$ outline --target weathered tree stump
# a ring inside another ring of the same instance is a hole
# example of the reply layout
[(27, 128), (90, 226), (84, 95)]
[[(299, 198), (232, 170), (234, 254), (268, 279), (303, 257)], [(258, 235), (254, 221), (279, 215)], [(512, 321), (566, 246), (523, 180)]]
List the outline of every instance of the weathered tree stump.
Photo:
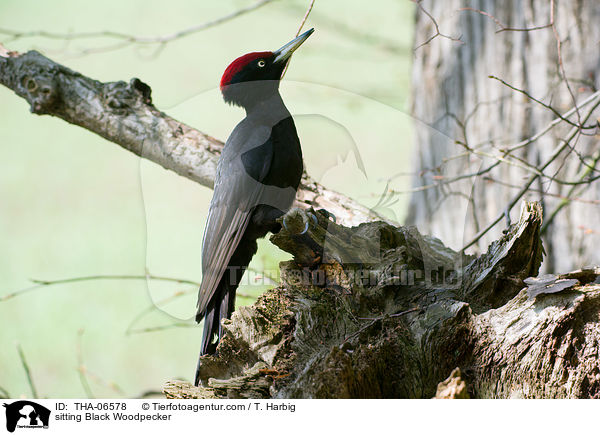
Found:
[[(452, 251), (436, 239), (419, 234), (414, 228), (395, 227), (383, 222), (366, 223), (350, 228), (333, 223), (326, 212), (315, 211), (316, 221), (300, 212), (288, 216), (286, 228), (270, 238), (273, 243), (294, 256), (294, 260), (281, 263), (282, 285), (263, 294), (253, 306), (239, 308), (224, 324), (227, 332), (218, 347), (218, 356), (204, 356), (201, 372), (203, 387), (196, 387), (184, 382), (168, 382), (163, 391), (170, 398), (234, 397), (295, 398), (429, 398), (436, 396), (486, 398), (529, 397), (597, 397), (600, 393), (599, 348), (600, 270), (592, 268), (566, 275), (527, 280), (538, 273), (543, 251), (539, 235), (542, 208), (536, 202), (523, 205), (520, 219), (478, 259)], [(295, 232), (308, 219), (311, 225), (306, 234)], [(439, 387), (455, 368), (461, 368)]]

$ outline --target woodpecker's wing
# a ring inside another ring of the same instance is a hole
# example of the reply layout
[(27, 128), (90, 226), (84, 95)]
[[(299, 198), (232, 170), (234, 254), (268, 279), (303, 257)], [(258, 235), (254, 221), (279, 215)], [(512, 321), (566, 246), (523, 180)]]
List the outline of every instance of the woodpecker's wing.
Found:
[(254, 169), (254, 178), (248, 173), (242, 157), (245, 153), (262, 145), (268, 144), (271, 129), (265, 126), (250, 126), (241, 122), (228, 139), (218, 164), (213, 197), (211, 202), (203, 239), (202, 254), (202, 282), (200, 287), (197, 307), (199, 315), (203, 314), (221, 279), (248, 225), (254, 207), (261, 203), (266, 187), (259, 181), (264, 179), (270, 168), (272, 157), (272, 147), (267, 146), (259, 167)]

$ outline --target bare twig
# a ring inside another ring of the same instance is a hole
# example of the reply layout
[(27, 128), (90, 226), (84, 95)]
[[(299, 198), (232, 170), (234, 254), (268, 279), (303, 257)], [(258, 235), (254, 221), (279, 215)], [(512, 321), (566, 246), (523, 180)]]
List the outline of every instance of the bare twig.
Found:
[[(552, 27), (554, 22), (553, 13), (551, 13), (550, 21), (548, 24), (537, 26), (522, 28), (517, 28), (504, 25), (500, 20), (493, 15), (487, 12), (477, 9), (469, 7), (461, 8), (460, 7), (459, 11), (472, 11), (489, 18), (493, 20), (499, 28), (496, 32), (497, 33), (508, 31), (527, 32), (545, 29)], [(554, 1), (555, 0), (551, 0), (553, 5)], [(551, 7), (553, 11), (553, 6), (551, 6)]]
[(84, 329), (82, 328), (78, 330), (77, 337), (76, 347), (77, 365), (77, 370), (79, 374), (79, 378), (82, 386), (86, 394), (87, 398), (95, 398), (93, 393), (87, 380), (86, 373), (87, 372), (83, 361), (82, 350), (82, 340)]
[(563, 118), (567, 118), (573, 114), (578, 110), (581, 109), (600, 97), (600, 90), (590, 95), (583, 101), (579, 105), (575, 104), (570, 110), (566, 112), (560, 117), (556, 118), (551, 122), (543, 129), (539, 132), (527, 139), (523, 140), (507, 149), (506, 152), (510, 153), (518, 149), (525, 147), (534, 142), (544, 135), (558, 124), (563, 121)]
[(137, 36), (124, 33), (111, 31), (91, 32), (69, 33), (59, 33), (44, 31), (33, 31), (25, 32), (7, 29), (0, 29), (0, 33), (12, 37), (8, 42), (18, 39), (37, 37), (70, 41), (73, 40), (85, 39), (108, 38), (120, 41), (119, 42), (101, 47), (83, 50), (80, 54), (86, 54), (110, 51), (122, 48), (134, 44), (161, 44), (161, 46), (167, 43), (199, 32), (216, 26), (250, 12), (275, 1), (276, 0), (260, 0), (253, 4), (213, 20), (209, 21), (169, 34), (158, 36)]
[(32, 397), (36, 399), (39, 398), (31, 373), (30, 369), (23, 351), (21, 345), (17, 343), (16, 348), (17, 346), (17, 351), (23, 368), (25, 372), (32, 395)]
[(187, 291), (178, 291), (173, 294), (159, 301), (154, 304), (151, 304), (139, 313), (129, 324), (125, 332), (125, 335), (129, 335), (134, 332), (133, 326), (144, 317), (148, 314), (156, 310), (157, 306), (166, 304), (186, 294), (191, 293)]
[[(122, 82), (102, 83), (62, 66), (33, 50), (13, 58), (0, 56), (0, 84), (14, 90), (17, 95), (27, 100), (34, 113), (54, 116), (95, 133), (137, 155), (160, 165), (206, 187), (213, 188), (217, 164), (223, 146), (222, 142), (174, 119), (157, 109), (151, 102), (151, 88), (136, 78), (131, 80), (129, 84)], [(365, 222), (383, 219), (372, 211), (347, 196), (327, 189), (304, 173), (294, 206), (302, 208), (325, 208), (337, 216), (339, 221), (350, 226)], [(39, 97), (28, 90), (24, 83), (34, 84), (41, 80), (49, 83), (49, 91)], [(69, 92), (82, 87), (88, 90), (85, 94)], [(114, 107), (128, 108), (116, 111)], [(125, 129), (121, 128), (126, 124), (130, 126)]]
[[(391, 39), (372, 31), (373, 29), (369, 27), (362, 28), (352, 23), (349, 24), (339, 17), (328, 14), (317, 14), (316, 12), (311, 14), (311, 18), (317, 26), (314, 27), (326, 28), (328, 32), (332, 31), (338, 33), (346, 39), (351, 39), (360, 44), (367, 45), (379, 50), (394, 54), (405, 55), (409, 49), (409, 47), (406, 41)], [(301, 7), (292, 3), (287, 7), (290, 12), (295, 14), (298, 11), (304, 11), (304, 7)]]
[[(580, 123), (576, 123), (570, 120), (562, 115), (553, 107), (534, 97), (526, 91), (522, 89), (516, 87), (508, 83), (502, 79), (494, 75), (490, 75), (489, 78), (493, 79), (498, 81), (509, 88), (524, 95), (529, 99), (539, 104), (548, 109), (561, 120), (567, 123), (572, 126), (580, 128), (581, 130), (592, 129), (596, 129), (596, 124), (592, 124), (585, 126)], [(579, 107), (574, 99), (574, 106), (571, 113), (577, 113)]]
[[(472, 240), (463, 247), (461, 251), (464, 251), (476, 243), (498, 223), (506, 215), (529, 189), (532, 183), (540, 177), (540, 174), (535, 174), (528, 179), (525, 184), (513, 198), (499, 216), (492, 221), (487, 227), (477, 233)], [(542, 173), (549, 165), (557, 159), (566, 148), (570, 147), (570, 142), (578, 136), (580, 132), (580, 127), (573, 127), (567, 138), (564, 141), (547, 160), (540, 169)], [(600, 100), (592, 106), (583, 120), (585, 123), (597, 107), (600, 106)]]
[[(530, 188), (529, 191), (530, 192), (540, 193), (552, 197), (563, 200), (568, 203), (573, 202), (579, 202), (585, 204), (600, 205), (600, 200), (589, 199), (585, 199), (580, 197), (576, 197), (572, 196), (573, 189), (570, 194), (564, 195), (559, 194), (540, 189)], [(516, 189), (520, 189), (522, 186), (514, 184), (499, 180), (490, 176), (483, 176), (482, 179), (493, 183), (512, 188)], [(574, 188), (579, 185), (589, 186), (590, 184), (589, 180), (585, 181), (583, 180), (583, 176), (581, 181), (574, 185)], [(546, 223), (549, 218), (545, 218)]]
[[(303, 27), (307, 20), (313, 8), (315, 1), (316, 0), (311, 0), (307, 10), (306, 11), (302, 19), (298, 29), (295, 36), (299, 36), (303, 28)], [(283, 71), (281, 75), (281, 79), (283, 79), (286, 73), (290, 63), (290, 61), (288, 61), (288, 62), (285, 66)]]
[(433, 24), (436, 32), (422, 43), (415, 47), (414, 51), (415, 51), (424, 46), (428, 44), (433, 40), (438, 37), (442, 37), (461, 44), (465, 44), (464, 43), (459, 36), (459, 38), (452, 37), (441, 32), (438, 24), (434, 17), (422, 6), (422, 0), (411, 0), (417, 5), (418, 9), (426, 15), (430, 19)]
[[(154, 304), (150, 305), (136, 316), (129, 325), (126, 331), (127, 335), (136, 332), (140, 332), (140, 330), (134, 330), (133, 325), (146, 315), (155, 310), (157, 306), (165, 304), (180, 297), (197, 291), (200, 284), (196, 281), (178, 278), (153, 275), (149, 273), (145, 275), (95, 275), (63, 279), (59, 280), (41, 280), (31, 279), (36, 285), (9, 293), (0, 298), (0, 302), (5, 301), (37, 289), (60, 284), (68, 284), (87, 281), (108, 280), (153, 280), (193, 285), (193, 289), (186, 291), (180, 290)], [(277, 281), (267, 276), (263, 273), (253, 268), (247, 268), (247, 270), (260, 274), (261, 278), (271, 285), (278, 285)], [(237, 292), (236, 297), (251, 299), (256, 297), (242, 292)], [(147, 332), (146, 330), (141, 332)]]
[(296, 37), (299, 36), (313, 8), (315, 1), (316, 0), (311, 0), (308, 8), (304, 16), (303, 17), (296, 34)]
[(578, 120), (579, 124), (581, 124), (581, 116), (579, 110), (577, 108), (575, 95), (571, 87), (565, 71), (562, 55), (562, 43), (554, 20), (555, 6), (554, 0), (551, 0), (551, 25), (552, 31), (556, 41), (558, 64), (559, 70), (568, 91), (575, 106)]
[(100, 377), (89, 370), (84, 363), (82, 352), (82, 341), (84, 330), (82, 327), (78, 332), (76, 349), (77, 359), (77, 369), (82, 386), (88, 398), (95, 398), (88, 381), (88, 378), (92, 380), (97, 384), (110, 389), (121, 396), (125, 396), (125, 394), (121, 388), (114, 382), (109, 382), (105, 381)]
[(31, 280), (35, 285), (9, 293), (1, 297), (0, 298), (0, 303), (28, 292), (36, 290), (44, 287), (61, 284), (67, 284), (79, 282), (101, 280), (154, 280), (172, 282), (182, 284), (190, 284), (199, 287), (199, 283), (194, 281), (183, 279), (151, 275), (150, 273), (146, 275), (96, 275), (71, 278), (51, 281), (31, 279)]
[[(507, 161), (506, 157), (510, 157), (521, 161), (526, 167), (525, 169), (557, 183), (565, 185), (576, 185), (593, 182), (596, 177), (585, 180), (579, 180), (575, 181), (558, 179), (554, 176), (544, 173), (538, 169), (536, 165), (532, 165), (516, 156), (512, 155), (513, 152), (529, 145), (535, 142), (545, 135), (556, 126), (566, 120), (575, 113), (578, 108), (581, 109), (591, 104), (600, 101), (600, 91), (597, 91), (586, 98), (580, 103), (554, 119), (541, 130), (532, 136), (513, 145), (498, 148), (502, 155), (496, 156), (486, 153), (485, 155), (496, 160), (495, 162), (477, 171), (452, 177), (446, 177), (442, 175), (438, 175), (434, 177), (436, 182), (406, 190), (398, 191), (390, 191), (395, 194), (406, 194), (423, 191), (454, 183), (461, 180), (478, 177), (487, 174), (502, 163)], [(457, 143), (467, 147), (467, 151), (449, 157), (443, 158), (443, 163), (447, 163), (458, 158), (465, 158), (473, 154), (482, 153), (473, 147), (468, 146), (466, 143), (458, 142)], [(431, 172), (435, 172), (433, 168), (427, 168), (421, 171), (421, 175)], [(507, 84), (507, 86), (516, 91), (525, 92), (520, 89)], [(388, 180), (390, 180), (397, 176), (406, 174), (396, 174)], [(573, 125), (579, 128), (579, 123)], [(417, 175), (413, 173), (409, 175)]]
[(5, 389), (2, 387), (0, 387), (0, 398), (5, 399), (9, 399), (11, 396), (9, 392)]
[(40, 285), (52, 285), (69, 283), (85, 281), (96, 280), (156, 280), (172, 282), (182, 284), (189, 284), (199, 286), (199, 282), (185, 279), (168, 277), (153, 275), (149, 273), (145, 275), (95, 275), (80, 277), (55, 280), (40, 280), (32, 279), (31, 281)]
[(153, 332), (161, 331), (170, 329), (179, 328), (194, 328), (198, 326), (196, 323), (174, 322), (174, 323), (143, 328), (135, 329), (130, 329), (127, 334), (135, 334)]
[(120, 386), (113, 381), (106, 381), (96, 374), (86, 368), (85, 372), (88, 378), (97, 384), (103, 387), (111, 390), (115, 393), (121, 396), (126, 396), (125, 392), (124, 392)]
[[(156, 310), (158, 306), (163, 306), (185, 295), (197, 292), (197, 286), (190, 290), (184, 291), (183, 290), (174, 292), (173, 294), (159, 301), (149, 305), (138, 314), (134, 318), (129, 324), (125, 332), (126, 335), (139, 332), (148, 332), (147, 330), (133, 329), (134, 325), (147, 315)], [(236, 291), (236, 298), (245, 298), (254, 300), (256, 297), (242, 292)]]
[[(580, 198), (574, 197), (578, 185), (572, 185), (566, 196), (561, 199), (563, 199), (546, 219), (541, 229), (541, 234), (545, 234), (547, 230), (561, 210), (573, 201), (587, 202), (593, 204), (600, 205), (600, 200), (585, 200)], [(580, 179), (582, 182), (592, 173), (593, 169), (588, 167), (584, 170)], [(594, 169), (600, 160), (600, 151), (594, 157), (592, 166)], [(581, 183), (585, 186), (582, 190), (590, 186), (590, 182), (588, 179), (586, 183)], [(579, 194), (581, 194), (580, 190)]]

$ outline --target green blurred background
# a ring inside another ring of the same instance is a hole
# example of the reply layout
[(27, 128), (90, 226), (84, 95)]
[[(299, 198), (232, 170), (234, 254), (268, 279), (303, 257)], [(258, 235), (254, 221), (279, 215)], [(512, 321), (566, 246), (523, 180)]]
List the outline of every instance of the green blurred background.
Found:
[[(6, 300), (11, 292), (32, 286), (31, 279), (54, 280), (95, 275), (156, 275), (200, 281), (200, 243), (211, 191), (137, 157), (87, 131), (51, 117), (30, 115), (27, 102), (0, 86), (0, 361), (0, 386), (14, 397), (31, 397), (30, 386), (18, 356), (17, 343), (22, 347), (40, 397), (82, 397), (90, 393), (83, 388), (78, 369), (81, 357), (92, 394), (96, 397), (136, 397), (148, 391), (158, 391), (167, 379), (192, 378), (202, 329), (191, 320), (195, 310), (196, 289), (194, 285), (142, 280), (97, 280), (48, 286)], [(376, 3), (318, 0), (304, 28), (315, 27), (317, 31), (295, 55), (282, 86), (283, 98), (296, 118), (308, 172), (330, 188), (341, 191), (401, 222), (406, 204), (405, 197), (394, 204), (377, 204), (389, 176), (408, 171), (411, 139), (408, 103), (414, 5), (409, 0), (381, 0)], [(118, 81), (138, 77), (152, 87), (155, 106), (172, 116), (224, 141), (244, 113), (223, 103), (217, 88), (221, 73), (232, 60), (245, 52), (278, 48), (293, 37), (310, 1), (278, 0), (220, 25), (158, 47), (134, 45), (116, 50), (86, 54), (81, 51), (116, 43), (108, 38), (66, 40), (37, 37), (12, 38), (0, 32), (0, 41), (13, 51), (35, 49), (79, 72), (102, 81)], [(0, 0), (0, 28), (20, 31), (79, 32), (112, 31), (145, 36), (167, 34), (209, 21), (250, 5), (252, 1), (133, 0), (77, 1)], [(277, 263), (288, 257), (264, 240), (250, 267), (255, 270), (239, 290), (238, 305), (248, 304), (270, 285), (260, 276), (277, 276)], [(408, 186), (408, 177), (397, 177), (391, 187), (400, 191)]]

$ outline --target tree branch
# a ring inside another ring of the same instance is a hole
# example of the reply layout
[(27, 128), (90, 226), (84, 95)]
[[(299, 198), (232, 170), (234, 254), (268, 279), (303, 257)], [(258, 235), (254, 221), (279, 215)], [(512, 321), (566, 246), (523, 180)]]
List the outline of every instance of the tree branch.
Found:
[(20, 344), (17, 342), (17, 351), (23, 368), (26, 375), (27, 379), (33, 398), (36, 399), (39, 397), (37, 392), (29, 366), (24, 353)]
[(460, 37), (456, 38), (445, 34), (440, 31), (439, 25), (435, 18), (424, 8), (422, 4), (422, 0), (412, 0), (417, 6), (417, 8), (429, 18), (435, 29), (435, 33), (420, 44), (415, 47), (414, 50), (415, 51), (424, 46), (428, 44), (433, 40), (438, 37), (446, 38), (451, 41), (460, 43), (461, 44), (465, 44)]
[(250, 12), (276, 0), (260, 0), (251, 5), (237, 10), (213, 20), (208, 21), (176, 32), (163, 35), (143, 36), (139, 36), (112, 31), (89, 32), (73, 33), (59, 33), (44, 31), (30, 31), (26, 32), (8, 29), (0, 28), (0, 33), (9, 37), (11, 41), (24, 38), (39, 37), (69, 41), (80, 39), (90, 39), (105, 38), (119, 41), (112, 44), (83, 50), (80, 54), (86, 54), (110, 51), (126, 47), (133, 44), (159, 44), (162, 46), (167, 43), (199, 32), (216, 26)]
[[(135, 154), (158, 164), (204, 186), (212, 188), (217, 162), (223, 146), (222, 142), (172, 118), (159, 110), (152, 103), (150, 87), (135, 77), (128, 83), (122, 81), (105, 83), (87, 77), (53, 61), (35, 51), (22, 54), (0, 49), (0, 82), (30, 103), (32, 113), (57, 117), (95, 133)], [(303, 208), (311, 207), (327, 209), (346, 225), (355, 225), (363, 222), (381, 219), (376, 213), (342, 194), (327, 189), (305, 174), (298, 193), (296, 206)]]

